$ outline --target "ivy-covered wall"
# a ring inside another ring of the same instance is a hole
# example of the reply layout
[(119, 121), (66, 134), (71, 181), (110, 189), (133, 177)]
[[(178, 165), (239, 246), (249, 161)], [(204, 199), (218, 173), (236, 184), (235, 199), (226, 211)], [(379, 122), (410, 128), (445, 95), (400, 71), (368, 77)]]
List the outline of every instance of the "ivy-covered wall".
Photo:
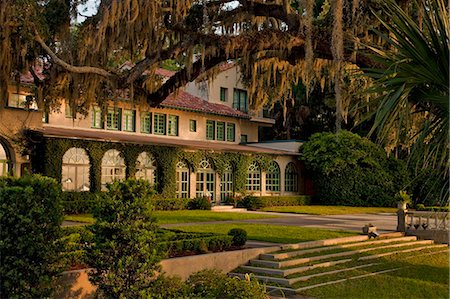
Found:
[(254, 155), (241, 153), (219, 153), (203, 151), (184, 150), (180, 148), (155, 145), (144, 145), (128, 143), (61, 138), (45, 137), (38, 133), (33, 132), (27, 134), (25, 145), (31, 159), (33, 172), (40, 173), (52, 177), (61, 183), (62, 158), (66, 151), (72, 147), (76, 147), (85, 149), (89, 157), (91, 165), (90, 170), (90, 188), (93, 192), (101, 190), (101, 163), (104, 153), (113, 148), (121, 152), (126, 164), (126, 177), (134, 177), (136, 172), (136, 161), (139, 154), (145, 151), (152, 154), (157, 162), (157, 190), (164, 197), (174, 197), (176, 190), (176, 165), (179, 160), (183, 160), (188, 164), (190, 169), (195, 172), (199, 163), (205, 158), (211, 163), (212, 168), (220, 174), (231, 164), (234, 174), (234, 186), (235, 192), (244, 193), (248, 166), (253, 161), (257, 161), (262, 171), (266, 170), (275, 156), (264, 154), (258, 154)]

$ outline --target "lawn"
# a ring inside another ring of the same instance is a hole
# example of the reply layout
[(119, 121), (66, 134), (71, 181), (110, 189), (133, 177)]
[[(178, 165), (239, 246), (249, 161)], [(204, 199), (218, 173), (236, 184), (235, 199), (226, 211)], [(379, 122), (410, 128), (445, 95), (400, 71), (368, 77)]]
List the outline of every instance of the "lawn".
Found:
[[(153, 214), (158, 218), (158, 223), (163, 224), (179, 223), (198, 222), (221, 221), (225, 221), (242, 220), (253, 219), (274, 218), (277, 216), (269, 215), (254, 214), (244, 213), (222, 212), (218, 212), (199, 210), (182, 210), (178, 211), (155, 211)], [(64, 220), (71, 221), (89, 223), (95, 222), (91, 214), (81, 214), (79, 215), (66, 215)]]
[(230, 229), (235, 228), (241, 228), (246, 230), (248, 234), (248, 239), (253, 240), (287, 244), (308, 241), (342, 237), (356, 235), (356, 232), (341, 231), (337, 231), (314, 228), (309, 228), (293, 226), (286, 226), (263, 224), (237, 223), (232, 223), (228, 224), (207, 224), (187, 226), (177, 226), (176, 229), (177, 229), (189, 232), (211, 232), (221, 234), (227, 234)]
[(386, 213), (394, 213), (398, 210), (396, 208), (376, 207), (360, 207), (338, 206), (332, 206), (309, 205), (305, 206), (287, 206), (267, 207), (262, 209), (262, 211), (272, 212), (289, 213), (301, 214), (322, 215), (330, 215), (353, 214), (363, 214)]
[(322, 298), (428, 298), (448, 298), (449, 286), (449, 256), (447, 252), (436, 254), (418, 256), (411, 259), (404, 260), (404, 256), (396, 255), (382, 263), (388, 263), (389, 268), (401, 267), (399, 270), (392, 272), (360, 279), (352, 280), (341, 283), (316, 288), (304, 291), (300, 294), (307, 297)]

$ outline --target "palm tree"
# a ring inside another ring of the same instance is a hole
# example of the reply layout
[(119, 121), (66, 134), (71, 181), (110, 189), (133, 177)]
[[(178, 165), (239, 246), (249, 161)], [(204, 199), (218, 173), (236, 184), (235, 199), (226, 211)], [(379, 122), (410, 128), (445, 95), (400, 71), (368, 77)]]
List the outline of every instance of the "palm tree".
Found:
[(448, 0), (420, 0), (409, 7), (410, 13), (403, 9), (392, 0), (387, 0), (383, 6), (382, 12), (373, 12), (386, 30), (378, 33), (386, 43), (383, 47), (368, 47), (372, 50), (373, 58), (380, 66), (379, 68), (366, 70), (366, 74), (375, 80), (372, 91), (379, 95), (376, 100), (378, 107), (373, 116), (375, 120), (372, 132), (376, 132), (379, 140), (386, 145), (390, 143), (394, 147), (407, 152), (410, 167), (418, 173), (423, 169), (433, 169), (438, 175), (438, 179), (434, 178), (435, 185), (441, 182), (441, 190), (440, 197), (441, 203), (448, 203), (448, 191), (449, 157), (448, 153), (449, 121), (449, 24)]

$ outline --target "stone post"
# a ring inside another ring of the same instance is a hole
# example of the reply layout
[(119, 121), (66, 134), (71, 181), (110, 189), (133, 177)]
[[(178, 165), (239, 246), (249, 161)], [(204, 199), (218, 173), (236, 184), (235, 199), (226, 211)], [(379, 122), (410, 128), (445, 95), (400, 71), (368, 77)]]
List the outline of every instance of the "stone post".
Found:
[(399, 205), (397, 213), (397, 228), (396, 230), (400, 232), (406, 232), (406, 218), (407, 216), (406, 211), (407, 213), (406, 205)]

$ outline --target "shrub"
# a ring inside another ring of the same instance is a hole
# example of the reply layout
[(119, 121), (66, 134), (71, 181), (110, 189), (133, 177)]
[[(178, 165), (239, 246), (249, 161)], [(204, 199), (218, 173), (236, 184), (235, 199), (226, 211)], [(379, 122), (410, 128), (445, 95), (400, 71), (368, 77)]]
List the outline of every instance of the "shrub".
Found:
[(43, 298), (50, 297), (52, 292), (51, 284), (56, 275), (60, 272), (61, 268), (58, 264), (58, 258), (62, 248), (57, 241), (60, 235), (60, 225), (62, 221), (62, 210), (60, 196), (60, 187), (54, 179), (36, 175), (19, 178), (0, 178), (0, 270), (1, 298)]
[(225, 299), (246, 298), (259, 299), (266, 298), (265, 288), (256, 281), (246, 280), (241, 280), (237, 278), (228, 277), (228, 276), (216, 270), (204, 270), (190, 276), (186, 282), (190, 288), (194, 298), (211, 298), (209, 299), (218, 298)]
[(62, 227), (62, 236), (60, 240), (64, 247), (63, 252), (61, 256), (61, 260), (64, 265), (68, 268), (72, 266), (87, 265), (88, 262), (86, 254), (85, 249), (92, 244), (93, 240), (93, 233), (84, 226), (72, 226), (70, 227)]
[(240, 207), (246, 208), (250, 210), (256, 210), (261, 208), (264, 206), (261, 198), (260, 197), (252, 196), (246, 196), (240, 201), (239, 206)]
[(244, 229), (236, 228), (232, 228), (228, 233), (228, 235), (233, 237), (232, 242), (234, 246), (244, 246), (247, 240), (247, 233)]
[(90, 281), (99, 287), (97, 291), (102, 298), (140, 298), (143, 291), (149, 287), (150, 282), (159, 268), (158, 264), (161, 258), (157, 250), (157, 242), (156, 238), (157, 226), (154, 218), (151, 214), (151, 200), (154, 191), (147, 181), (130, 179), (125, 181), (115, 182), (106, 186), (107, 190), (100, 199), (94, 211), (95, 223), (88, 229), (94, 233), (94, 244), (86, 249), (90, 267), (95, 268), (90, 274)]
[(185, 198), (164, 198), (159, 196), (155, 196), (153, 200), (154, 211), (155, 210), (161, 210), (165, 211), (176, 210), (182, 210), (186, 209), (188, 205), (189, 199)]
[(191, 210), (211, 210), (211, 204), (210, 200), (206, 197), (197, 197), (188, 201), (188, 209)]
[(87, 192), (82, 192), (66, 191), (61, 194), (62, 198), (63, 208), (63, 212), (66, 214), (81, 214), (92, 213), (93, 207), (95, 206), (97, 199), (97, 193)]
[(169, 277), (161, 274), (156, 279), (152, 281), (150, 286), (147, 290), (148, 298), (163, 299), (172, 299), (189, 298), (193, 298), (190, 296), (191, 292), (189, 286), (178, 277)]
[(317, 201), (326, 204), (362, 206), (395, 206), (397, 201), (393, 198), (398, 190), (402, 190), (409, 184), (409, 177), (405, 163), (399, 160), (389, 159), (383, 149), (367, 139), (346, 131), (342, 131), (338, 134), (328, 133), (318, 133), (311, 136), (310, 140), (301, 146), (301, 158), (304, 162), (307, 169), (312, 175)]
[(202, 234), (195, 234), (187, 235), (181, 234), (178, 239), (160, 242), (158, 245), (158, 250), (162, 252), (166, 252), (167, 256), (171, 257), (183, 255), (187, 253), (205, 253), (209, 251), (220, 251), (225, 250), (231, 248), (233, 236), (222, 235)]

